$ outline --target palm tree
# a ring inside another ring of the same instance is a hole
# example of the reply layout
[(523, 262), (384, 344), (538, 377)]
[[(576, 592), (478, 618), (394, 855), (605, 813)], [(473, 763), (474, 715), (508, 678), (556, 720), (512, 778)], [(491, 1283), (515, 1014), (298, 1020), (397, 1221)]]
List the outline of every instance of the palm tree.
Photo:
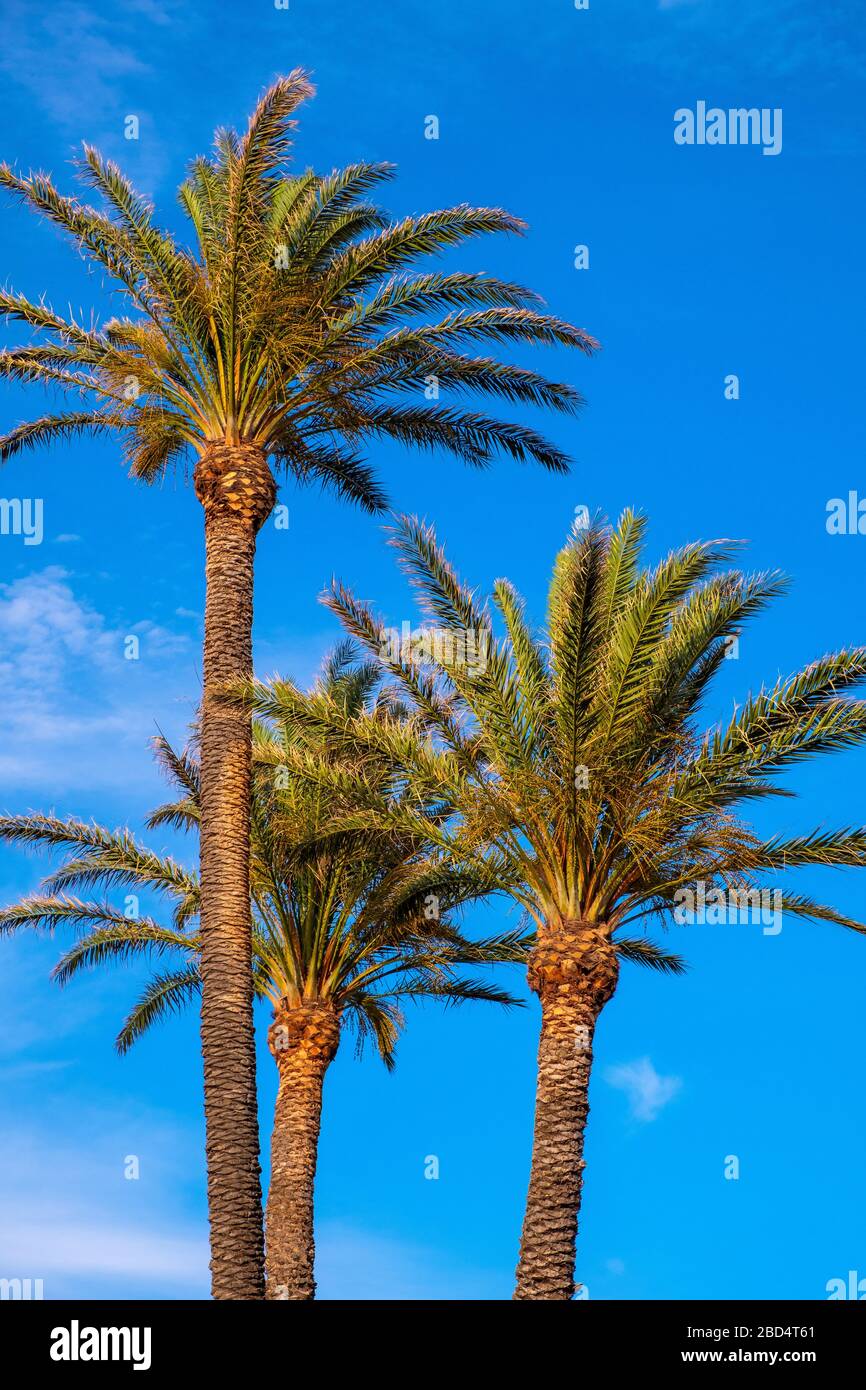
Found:
[[(861, 828), (764, 838), (741, 820), (741, 803), (786, 794), (776, 776), (809, 756), (866, 743), (866, 702), (845, 693), (866, 677), (866, 648), (840, 650), (749, 698), (726, 725), (701, 733), (700, 705), (734, 634), (785, 587), (781, 576), (720, 569), (733, 548), (726, 542), (687, 545), (650, 570), (641, 563), (645, 520), (627, 510), (612, 531), (599, 522), (572, 534), (554, 564), (545, 630), (532, 631), (522, 599), (507, 580), (496, 581), (492, 597), (505, 631), (497, 637), (491, 611), (460, 581), (428, 527), (403, 519), (392, 537), (433, 626), (396, 651), (371, 609), (337, 584), (326, 600), (352, 634), (374, 652), (417, 707), (416, 723), (382, 727), (336, 718), (327, 734), (331, 748), (358, 746), (403, 767), (423, 797), (456, 814), (436, 818), (378, 795), (359, 765), (353, 797), (369, 804), (334, 821), (332, 829), (408, 828), (463, 871), (483, 872), (525, 909), (537, 928), (527, 976), (541, 1003), (534, 1146), (515, 1298), (571, 1299), (593, 1037), (599, 1014), (616, 989), (621, 960), (679, 974), (684, 963), (642, 933), (650, 920), (686, 919), (703, 898), (738, 914), (764, 904), (773, 873), (803, 865), (866, 865), (866, 830)], [(781, 913), (866, 931), (863, 924), (802, 894), (774, 889), (770, 901)], [(274, 715), (293, 709), (291, 693), (258, 690), (252, 706)], [(332, 777), (325, 763), (312, 774), (323, 787)], [(474, 662), (459, 659), (471, 631)]]
[[(453, 925), (454, 909), (484, 892), (483, 877), (435, 862), (412, 834), (371, 835), (365, 831), (323, 836), (324, 822), (346, 808), (345, 794), (320, 795), (294, 773), (318, 748), (291, 720), (269, 729), (256, 724), (251, 831), (252, 971), (256, 998), (268, 1000), (274, 1012), (267, 1039), (279, 1073), (271, 1152), (271, 1175), (267, 1206), (267, 1298), (309, 1300), (315, 1295), (313, 1201), (324, 1078), (345, 1031), (355, 1031), (359, 1051), (369, 1038), (390, 1070), (402, 1022), (401, 1001), (437, 998), (449, 1005), (476, 999), (508, 1005), (518, 1002), (496, 986), (458, 972), (459, 966), (526, 960), (526, 945), (518, 931), (471, 943)], [(125, 830), (111, 830), (75, 819), (30, 814), (0, 818), (0, 840), (66, 850), (67, 857), (36, 894), (0, 912), (0, 932), (71, 925), (81, 933), (52, 974), (63, 985), (84, 969), (140, 956), (176, 958), (177, 963), (153, 975), (120, 1031), (116, 1045), (122, 1054), (152, 1025), (197, 997), (202, 987), (199, 878), (168, 857), (154, 853)], [(372, 695), (380, 673), (372, 664), (354, 665), (350, 644), (334, 651), (315, 690), (305, 695), (290, 685), (313, 719), (328, 711), (364, 723), (399, 710), (386, 692)], [(192, 751), (179, 754), (160, 736), (155, 750), (180, 795), (148, 817), (149, 829), (166, 826), (196, 831), (200, 828), (200, 769)], [(95, 886), (153, 891), (173, 909), (168, 923), (151, 916), (129, 917), (106, 900), (84, 898)], [(378, 784), (395, 792), (393, 776), (381, 769)]]
[[(382, 490), (357, 450), (366, 441), (386, 437), (423, 450), (445, 449), (477, 467), (500, 453), (562, 471), (567, 457), (533, 430), (459, 405), (466, 392), (573, 413), (582, 401), (575, 390), (536, 373), (461, 350), (472, 343), (555, 343), (590, 352), (597, 346), (587, 334), (542, 311), (537, 295), (485, 274), (406, 272), (413, 263), (484, 233), (522, 231), (523, 223), (501, 210), (460, 206), (391, 222), (365, 195), (393, 173), (389, 164), (356, 164), (324, 176), (287, 173), (295, 110), (314, 90), (300, 69), (270, 86), (257, 105), (245, 136), (218, 131), (213, 158), (196, 158), (178, 194), (194, 244), (190, 250), (154, 223), (151, 208), (114, 164), (86, 145), (78, 172), (105, 204), (100, 210), (61, 194), (47, 176), (0, 167), (0, 184), (67, 233), (83, 257), (120, 284), (131, 314), (92, 328), (14, 293), (0, 292), (0, 312), (39, 331), (41, 342), (0, 353), (0, 375), (69, 391), (84, 404), (19, 425), (0, 440), (0, 463), (22, 450), (85, 433), (120, 432), (132, 477), (152, 483), (185, 457), (193, 457), (195, 490), (204, 512), (206, 592), (201, 739), (202, 1031), (214, 1297), (256, 1298), (262, 1295), (262, 1233), (250, 982), (249, 855), (250, 728), (245, 711), (216, 701), (218, 687), (250, 674), (255, 537), (276, 501), (273, 465), (303, 483), (320, 483), (371, 513), (385, 505)], [(439, 403), (440, 389), (456, 403)]]

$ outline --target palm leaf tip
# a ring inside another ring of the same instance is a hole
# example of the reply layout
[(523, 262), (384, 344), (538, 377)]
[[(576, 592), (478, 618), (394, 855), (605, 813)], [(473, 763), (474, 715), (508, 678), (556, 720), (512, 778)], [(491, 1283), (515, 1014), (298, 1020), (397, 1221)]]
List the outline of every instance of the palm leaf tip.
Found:
[(642, 965), (663, 974), (682, 975), (688, 971), (687, 963), (680, 955), (663, 951), (653, 943), (643, 938), (631, 939), (614, 938), (615, 945), (619, 955), (624, 959), (632, 963)]
[(141, 1036), (155, 1023), (174, 1013), (182, 1011), (200, 991), (201, 980), (197, 967), (192, 967), (154, 976), (131, 1011), (115, 1041), (115, 1048), (120, 1055), (124, 1055)]

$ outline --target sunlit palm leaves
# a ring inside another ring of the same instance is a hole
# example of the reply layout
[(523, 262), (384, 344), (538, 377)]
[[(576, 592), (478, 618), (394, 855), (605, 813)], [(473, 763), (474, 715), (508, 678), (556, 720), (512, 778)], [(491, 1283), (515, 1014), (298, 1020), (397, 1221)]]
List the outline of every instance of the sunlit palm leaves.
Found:
[(478, 344), (552, 343), (591, 352), (596, 345), (587, 334), (545, 312), (533, 292), (488, 275), (411, 269), (417, 261), (491, 232), (522, 232), (524, 224), (503, 210), (462, 206), (392, 221), (371, 198), (395, 172), (388, 164), (356, 164), (324, 176), (288, 173), (296, 108), (313, 92), (305, 73), (297, 70), (274, 84), (260, 100), (245, 135), (218, 132), (213, 156), (194, 160), (179, 194), (191, 245), (155, 225), (152, 208), (114, 164), (86, 145), (77, 166), (80, 179), (99, 206), (60, 193), (46, 174), (20, 175), (4, 164), (0, 185), (66, 232), (85, 258), (122, 287), (130, 315), (89, 327), (11, 291), (0, 294), (0, 313), (35, 330), (39, 343), (0, 352), (0, 375), (62, 390), (84, 404), (17, 426), (0, 441), (0, 458), (90, 430), (120, 430), (133, 475), (150, 482), (189, 452), (201, 453), (208, 442), (252, 442), (301, 481), (317, 481), (371, 510), (385, 502), (373, 472), (356, 450), (381, 436), (424, 449), (446, 449), (472, 465), (485, 465), (497, 452), (562, 470), (566, 456), (531, 428), (473, 410), (460, 402), (466, 394), (573, 412), (581, 402), (574, 388), (466, 349)]
[[(389, 1066), (402, 1021), (400, 1000), (432, 998), (452, 1003), (475, 999), (511, 1004), (508, 993), (460, 968), (524, 960), (528, 943), (517, 929), (476, 943), (465, 938), (454, 923), (455, 910), (489, 890), (490, 876), (437, 859), (423, 839), (402, 828), (389, 834), (349, 831), (328, 834), (328, 823), (346, 809), (345, 794), (358, 795), (358, 771), (327, 757), (311, 729), (316, 712), (337, 712), (360, 726), (386, 724), (403, 716), (391, 692), (379, 689), (378, 667), (354, 661), (351, 644), (342, 644), (327, 661), (321, 678), (310, 693), (294, 692), (311, 717), (303, 723), (293, 718), (255, 726), (251, 880), (254, 916), (253, 963), (256, 995), (284, 1009), (326, 999), (362, 1041), (370, 1037)], [(154, 975), (117, 1038), (122, 1051), (158, 1020), (187, 1004), (198, 991), (198, 877), (167, 856), (151, 852), (126, 830), (112, 831), (80, 821), (32, 814), (0, 818), (0, 839), (64, 852), (63, 863), (43, 882), (42, 891), (0, 912), (0, 930), (74, 928), (79, 937), (55, 966), (54, 977), (64, 984), (85, 969), (142, 957), (167, 959), (171, 968)], [(156, 742), (157, 757), (180, 795), (151, 814), (148, 825), (195, 829), (198, 822), (198, 770), (192, 753), (178, 754), (162, 736)], [(108, 889), (149, 891), (159, 906), (149, 916), (79, 894)], [(366, 771), (371, 790), (400, 802), (400, 779), (379, 759)], [(330, 767), (330, 786), (297, 775), (305, 765)], [(412, 793), (419, 815), (435, 819), (436, 806)], [(163, 902), (170, 913), (171, 927), (161, 923)]]
[[(701, 732), (702, 700), (733, 636), (785, 587), (779, 574), (745, 575), (721, 568), (733, 549), (729, 542), (688, 545), (649, 570), (641, 563), (644, 519), (627, 511), (613, 530), (599, 523), (573, 532), (553, 567), (546, 627), (535, 632), (512, 585), (498, 580), (487, 604), (460, 582), (429, 527), (402, 519), (391, 536), (428, 621), (456, 638), (469, 627), (485, 634), (484, 669), (437, 658), (434, 651), (389, 653), (385, 625), (339, 584), (325, 598), (351, 634), (384, 662), (390, 677), (414, 710), (413, 719), (366, 724), (320, 709), (310, 726), (362, 760), (353, 782), (365, 794), (334, 823), (344, 830), (379, 826), (430, 840), (445, 861), (496, 881), (525, 907), (540, 929), (579, 919), (614, 940), (624, 957), (659, 968), (679, 970), (680, 960), (623, 931), (654, 916), (667, 926), (678, 890), (696, 885), (736, 890), (768, 886), (774, 873), (802, 865), (866, 865), (866, 831), (856, 828), (764, 840), (741, 820), (741, 805), (753, 798), (787, 794), (776, 775), (805, 757), (866, 742), (866, 703), (848, 692), (866, 677), (866, 649), (843, 650), (751, 697), (726, 726)], [(311, 715), (286, 688), (257, 686), (251, 700), (258, 712), (310, 721)], [(784, 912), (866, 930), (859, 922), (801, 895), (783, 893)], [(402, 797), (380, 793), (363, 771), (378, 760), (406, 776)], [(305, 772), (326, 785), (327, 768)], [(424, 807), (428, 799), (441, 809), (435, 818)], [(344, 773), (347, 802), (354, 775)]]

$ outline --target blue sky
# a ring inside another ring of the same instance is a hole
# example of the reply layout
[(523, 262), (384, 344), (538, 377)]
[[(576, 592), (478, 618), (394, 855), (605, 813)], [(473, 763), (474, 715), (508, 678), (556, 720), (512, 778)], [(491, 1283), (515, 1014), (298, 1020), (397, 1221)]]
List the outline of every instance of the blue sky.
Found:
[[(710, 716), (729, 714), (733, 700), (839, 645), (866, 641), (862, 598), (866, 537), (827, 535), (827, 501), (865, 487), (862, 406), (864, 40), (857, 3), (593, 0), (585, 12), (564, 0), (367, 4), (290, 0), (289, 8), (128, 0), (123, 6), (61, 2), (48, 7), (9, 3), (0, 20), (2, 157), (70, 181), (68, 162), (83, 137), (117, 158), (177, 228), (173, 191), (190, 156), (208, 147), (214, 126), (241, 123), (268, 79), (299, 64), (313, 70), (319, 94), (302, 114), (297, 162), (323, 168), (367, 158), (399, 164), (389, 200), (395, 216), (461, 201), (505, 205), (531, 224), (525, 239), (469, 245), (459, 263), (527, 282), (604, 344), (592, 363), (549, 351), (544, 366), (575, 381), (590, 402), (581, 420), (545, 424), (576, 461), (570, 477), (556, 480), (506, 463), (483, 475), (383, 448), (377, 458), (395, 506), (432, 518), (460, 570), (479, 587), (508, 574), (540, 618), (550, 564), (580, 504), (615, 515), (629, 503), (650, 513), (652, 556), (696, 536), (748, 539), (748, 564), (787, 570), (792, 594), (749, 630), (718, 686)], [(824, 1297), (827, 1280), (866, 1269), (866, 1128), (860, 1071), (866, 942), (836, 929), (786, 923), (776, 938), (753, 927), (672, 927), (670, 940), (692, 963), (687, 979), (664, 981), (629, 967), (598, 1031), (578, 1272), (593, 1298)], [(2, 496), (44, 499), (43, 544), (0, 536), (0, 806), (70, 812), (137, 827), (162, 790), (146, 749), (156, 725), (180, 739), (198, 697), (203, 590), (200, 510), (182, 476), (148, 492), (126, 480), (113, 445), (103, 440), (16, 460), (3, 472)], [(204, 1297), (208, 1291), (197, 1020), (173, 1021), (119, 1061), (111, 1041), (141, 979), (132, 971), (85, 978), (62, 993), (46, 981), (59, 943), (22, 939), (0, 944), (0, 1276), (44, 1278), (46, 1296)], [(395, 1075), (343, 1048), (328, 1078), (318, 1191), (320, 1293), (325, 1297), (509, 1297), (528, 1170), (538, 1012), (533, 1000), (524, 1011), (411, 1012)], [(289, 531), (263, 530), (257, 572), (256, 667), (308, 680), (338, 630), (316, 596), (335, 572), (399, 624), (413, 612), (377, 524), (317, 495), (284, 488)], [(7, 204), (0, 211), (4, 284), (84, 313), (112, 313), (112, 299), (51, 230)], [(801, 796), (764, 819), (780, 832), (862, 821), (866, 756), (848, 753), (790, 778)], [(783, 151), (674, 144), (674, 110), (707, 106), (783, 109)], [(797, 884), (863, 917), (866, 879), (802, 874)], [(39, 881), (41, 861), (5, 850), (0, 857), (0, 900), (9, 902)], [(273, 1064), (261, 1048), (261, 1108), (266, 1155), (274, 1090)], [(38, 408), (5, 389), (4, 429)], [(499, 904), (472, 917), (479, 930), (504, 920)], [(141, 660), (123, 660), (123, 638), (139, 635)], [(589, 270), (574, 269), (574, 246), (589, 246)], [(439, 1181), (423, 1178), (428, 1154), (440, 1158)], [(726, 1156), (739, 1157), (740, 1179), (724, 1180)], [(740, 377), (739, 400), (724, 399), (727, 375)], [(140, 1179), (123, 1178), (128, 1154), (139, 1156)], [(423, 138), (428, 114), (440, 119), (439, 140)], [(139, 140), (123, 138), (129, 114), (139, 116)]]

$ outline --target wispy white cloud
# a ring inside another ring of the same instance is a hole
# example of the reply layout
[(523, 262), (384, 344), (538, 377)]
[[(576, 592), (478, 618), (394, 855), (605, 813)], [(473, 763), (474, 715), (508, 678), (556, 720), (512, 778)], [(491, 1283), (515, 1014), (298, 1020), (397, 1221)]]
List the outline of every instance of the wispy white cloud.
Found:
[[(43, 1279), (45, 1297), (207, 1297), (209, 1255), (202, 1199), (204, 1175), (199, 1136), (168, 1118), (114, 1102), (110, 1110), (79, 1106), (61, 1099), (49, 1119), (3, 1125), (4, 1141), (0, 1154), (0, 1277)], [(316, 1272), (320, 1299), (395, 1300), (508, 1298), (511, 1284), (510, 1269), (490, 1270), (430, 1245), (338, 1221), (320, 1221), (316, 1234)], [(193, 1180), (200, 1189), (197, 1216), (179, 1202), (178, 1189)], [(127, 1153), (140, 1155), (141, 1179), (127, 1182), (122, 1175)]]
[(11, 80), (25, 87), (40, 107), (62, 126), (80, 123), (82, 116), (100, 119), (117, 106), (119, 84), (131, 75), (142, 74), (148, 70), (131, 41), (125, 41), (107, 16), (86, 5), (69, 0), (44, 8), (14, 0), (4, 6), (0, 32), (0, 69)]
[[(3, 1122), (4, 1141), (0, 1155), (0, 1277), (43, 1279), (45, 1297), (148, 1296), (206, 1297), (208, 1286), (208, 1247), (205, 1221), (178, 1210), (178, 1192), (192, 1172), (204, 1184), (198, 1135), (163, 1116), (113, 1101), (111, 1108), (83, 1107), (57, 1095), (50, 1122), (35, 1119), (28, 1124)], [(141, 1178), (128, 1181), (124, 1176), (125, 1157), (132, 1152), (140, 1157)]]
[(45, 1280), (46, 1296), (51, 1296), (52, 1283), (59, 1276), (84, 1280), (92, 1276), (107, 1279), (145, 1281), (191, 1289), (203, 1296), (207, 1287), (208, 1247), (206, 1235), (183, 1237), (166, 1230), (161, 1232), (129, 1222), (105, 1221), (94, 1212), (81, 1217), (68, 1203), (39, 1201), (23, 1216), (20, 1209), (3, 1211), (4, 1202), (0, 1201), (3, 1229), (2, 1268), (11, 1272), (4, 1277), (36, 1277)]
[[(24, 0), (6, 0), (0, 13), (0, 70), (7, 83), (22, 87), (35, 108), (74, 140), (88, 139), (129, 166), (140, 187), (152, 192), (165, 176), (168, 154), (157, 136), (159, 112), (165, 100), (158, 95), (164, 73), (161, 57), (168, 29), (173, 31), (176, 41), (201, 16), (177, 0), (125, 0), (124, 5), (91, 5), (75, 0), (58, 0), (50, 5), (35, 6)], [(139, 139), (125, 139), (125, 120), (131, 114), (139, 120)]]
[(611, 1086), (625, 1092), (629, 1101), (632, 1116), (637, 1120), (647, 1122), (654, 1120), (665, 1106), (670, 1103), (682, 1087), (682, 1079), (676, 1075), (664, 1076), (657, 1072), (650, 1058), (646, 1056), (635, 1061), (607, 1068), (604, 1078)]
[[(168, 736), (183, 741), (200, 697), (202, 613), (182, 606), (171, 609), (178, 631), (149, 618), (105, 616), (83, 592), (83, 585), (69, 569), (53, 565), (0, 586), (0, 810), (12, 809), (12, 800), (76, 792), (85, 808), (90, 791), (135, 789), (137, 800), (127, 808), (130, 816), (150, 805), (144, 798), (162, 794), (162, 784), (149, 753), (149, 743), (159, 726)], [(264, 639), (255, 637), (256, 668), (264, 678), (278, 672), (304, 683), (312, 679), (336, 633), (322, 630), (301, 638), (271, 630)], [(125, 659), (129, 637), (138, 638), (139, 659)]]
[[(56, 565), (0, 586), (0, 779), (5, 791), (20, 789), (29, 793), (126, 786), (149, 771), (147, 744), (161, 722), (171, 731), (189, 722), (197, 693), (198, 643), (193, 636), (178, 634), (149, 619), (136, 619), (124, 628), (109, 620), (76, 592), (72, 575)], [(129, 636), (138, 639), (138, 660), (125, 658)]]

